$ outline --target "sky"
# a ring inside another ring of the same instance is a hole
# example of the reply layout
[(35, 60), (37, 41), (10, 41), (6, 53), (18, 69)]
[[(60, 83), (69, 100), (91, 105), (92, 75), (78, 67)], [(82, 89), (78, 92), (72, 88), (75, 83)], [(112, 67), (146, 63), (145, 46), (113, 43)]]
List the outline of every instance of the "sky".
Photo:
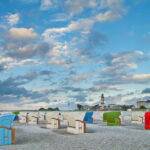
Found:
[(150, 21), (149, 17), (150, 11), (150, 0), (60, 0), (1, 0), (0, 3), (0, 89), (0, 110), (35, 109), (53, 107), (58, 107), (61, 109), (71, 109), (76, 108), (76, 104), (89, 105), (95, 105), (100, 103), (101, 94), (104, 93), (105, 101), (105, 105), (111, 104), (126, 105), (136, 104), (137, 101), (150, 99)]

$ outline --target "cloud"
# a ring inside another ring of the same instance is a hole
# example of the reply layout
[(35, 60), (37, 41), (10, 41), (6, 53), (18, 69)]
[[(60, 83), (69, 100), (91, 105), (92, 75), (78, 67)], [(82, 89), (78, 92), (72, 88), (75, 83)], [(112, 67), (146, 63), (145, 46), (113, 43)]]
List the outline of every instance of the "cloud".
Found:
[(100, 8), (102, 9), (109, 8), (113, 10), (114, 8), (114, 10), (118, 9), (122, 9), (122, 7), (124, 0), (100, 0)]
[(77, 32), (85, 32), (87, 31), (93, 26), (94, 20), (90, 19), (80, 19), (77, 21), (72, 21), (67, 27), (55, 28), (46, 29), (43, 33), (42, 36), (46, 39), (50, 39), (51, 41), (51, 38), (55, 38), (54, 39), (58, 37), (62, 36), (66, 33)]
[(42, 63), (38, 61), (39, 60), (31, 59), (26, 59), (19, 61), (10, 57), (8, 57), (0, 56), (0, 72), (3, 71), (5, 71), (11, 68), (17, 67), (28, 66), (39, 65)]
[[(8, 103), (12, 102), (13, 103), (17, 102), (19, 105), (23, 103), (30, 104), (42, 102), (49, 102), (49, 100), (45, 92), (42, 93), (37, 90), (28, 90), (22, 86), (28, 82), (19, 79), (22, 79), (19, 76), (15, 78), (9, 78), (5, 80), (0, 80), (0, 102), (3, 103)], [(33, 78), (35, 75), (34, 73), (34, 75), (30, 73), (31, 74), (27, 74), (29, 75), (23, 78), (27, 78), (29, 80), (33, 80)], [(30, 99), (30, 101), (24, 100), (26, 101), (22, 101), (23, 97), (25, 99)], [(11, 101), (10, 99), (11, 97)]]
[(124, 89), (117, 87), (119, 86), (111, 86), (104, 84), (103, 85), (97, 86), (95, 86), (89, 89), (89, 91), (97, 92), (104, 91), (111, 91), (109, 90), (114, 91), (121, 91)]
[(88, 73), (86, 74), (78, 75), (73, 77), (74, 82), (77, 82), (85, 80), (89, 78), (90, 76), (90, 74)]
[(73, 62), (72, 58), (68, 57), (70, 56), (68, 44), (67, 42), (62, 43), (60, 42), (55, 41), (53, 46), (50, 50), (47, 55), (48, 55), (49, 58), (48, 65), (62, 66), (66, 66), (67, 68), (70, 64), (74, 63)]
[(7, 56), (20, 59), (24, 59), (38, 56), (42, 58), (42, 57), (46, 56), (46, 55), (50, 49), (50, 46), (46, 43), (40, 43), (39, 45), (35, 45), (29, 44), (22, 47), (18, 47), (14, 49), (10, 50), (12, 51), (7, 51)]
[(103, 74), (101, 75), (108, 76), (112, 76), (123, 75), (127, 74), (127, 71), (131, 69), (132, 70), (137, 69), (136, 59), (138, 55), (143, 55), (143, 52), (141, 51), (134, 51), (130, 52), (126, 52), (112, 53), (109, 54), (105, 57), (104, 64), (107, 66), (103, 68), (101, 72)]
[(134, 74), (136, 75), (132, 75), (122, 76), (121, 80), (125, 82), (123, 83), (125, 83), (128, 84), (126, 83), (130, 84), (128, 83), (141, 84), (149, 84), (150, 82), (150, 74)]
[(17, 14), (11, 14), (8, 16), (7, 17), (8, 23), (12, 26), (18, 23), (20, 18), (20, 17), (19, 13), (15, 13)]
[(101, 13), (96, 16), (96, 19), (99, 21), (107, 21), (107, 20), (111, 21), (121, 18), (121, 14), (123, 14), (127, 12), (126, 9), (123, 8), (123, 4), (124, 0), (101, 0), (100, 8), (103, 9), (109, 8), (110, 9), (103, 14)]
[[(75, 55), (73, 56), (78, 55), (77, 57), (86, 56), (94, 56), (94, 54), (97, 55), (94, 50), (98, 49), (98, 47), (101, 51), (101, 49), (108, 41), (108, 37), (105, 35), (94, 30), (91, 30), (91, 29), (93, 25), (94, 21), (90, 19), (79, 19), (79, 20), (75, 22), (76, 21), (71, 22), (67, 27), (46, 29), (42, 35), (45, 41), (55, 43), (55, 45), (51, 51), (49, 53), (50, 56), (56, 56), (52, 58), (51, 58), (49, 62), (49, 64), (53, 64), (56, 62), (57, 62), (56, 64), (65, 64), (66, 61), (61, 59), (60, 58), (64, 51), (65, 52), (67, 53), (64, 55)], [(67, 42), (59, 42), (58, 42), (60, 39), (60, 37), (65, 36), (73, 34), (71, 33), (79, 34), (79, 36), (76, 40), (72, 40), (70, 43), (64, 44)], [(76, 50), (72, 51), (74, 52), (70, 54), (69, 51), (70, 46), (71, 48), (71, 49), (75, 47), (76, 45)], [(68, 50), (65, 50), (63, 47), (65, 46), (66, 44), (66, 46)], [(56, 59), (59, 57), (59, 60)], [(80, 40), (77, 39), (80, 38)], [(81, 34), (83, 35), (80, 35)]]
[(73, 98), (76, 102), (80, 102), (80, 103), (88, 101), (87, 100), (87, 95), (84, 93), (80, 93), (77, 95), (73, 95), (69, 97)]
[(75, 44), (78, 48), (78, 52), (79, 50), (78, 55), (79, 55), (83, 57), (87, 57), (88, 56), (90, 58), (94, 57), (95, 60), (97, 56), (98, 58), (101, 53), (101, 51), (108, 41), (108, 37), (104, 34), (101, 33), (94, 30), (91, 30), (87, 33), (83, 34), (80, 41), (77, 38), (77, 42), (76, 40)]
[(91, 7), (92, 8), (96, 7), (97, 4), (95, 0), (76, 0), (78, 1), (70, 0), (66, 0), (65, 3), (65, 7), (69, 13), (71, 17), (77, 14), (80, 14), (84, 9), (85, 8)]
[(150, 80), (150, 74), (136, 74), (134, 75), (119, 75), (109, 76), (109, 78), (105, 78), (102, 80), (94, 82), (96, 85), (102, 84), (106, 84), (110, 85), (108, 84), (115, 85), (123, 84), (121, 85), (126, 84), (141, 84), (146, 85), (148, 84), (149, 86)]
[(49, 79), (50, 75), (52, 75), (54, 72), (47, 70), (41, 70), (43, 71), (35, 72), (31, 71), (25, 74), (25, 75), (18, 76), (13, 80), (17, 80), (22, 81), (25, 83), (23, 84), (27, 83), (32, 82), (30, 81), (35, 80), (39, 77), (48, 77)]
[(108, 11), (104, 13), (100, 13), (95, 17), (97, 21), (102, 22), (107, 21), (111, 21), (121, 18), (121, 15), (119, 13), (115, 13), (109, 10), (110, 11)]
[(100, 86), (104, 84), (105, 85), (116, 85), (135, 84), (149, 84), (150, 82), (150, 74), (133, 74), (135, 70), (139, 69), (138, 68), (138, 64), (137, 63), (145, 61), (147, 61), (143, 55), (144, 55), (142, 51), (133, 51), (129, 52), (124, 52), (114, 53), (110, 53), (104, 56), (101, 56), (100, 60), (101, 59), (102, 59), (101, 64), (103, 67), (99, 75), (100, 80), (98, 81), (93, 81), (94, 85), (96, 85)]
[(26, 89), (22, 88), (23, 87), (18, 87), (18, 85), (21, 85), (25, 83), (23, 82), (17, 82), (12, 79), (14, 78), (9, 78), (3, 81), (0, 81), (0, 94), (1, 96), (8, 95), (16, 95), (14, 96), (28, 95), (29, 94)]
[(51, 7), (49, 6), (52, 6), (53, 2), (52, 4), (52, 0), (42, 0), (41, 3), (40, 9), (43, 10), (47, 10)]
[[(67, 26), (58, 28), (50, 28), (45, 30), (42, 35), (45, 41), (54, 43), (62, 41), (61, 37), (66, 36), (72, 39), (68, 39), (72, 42), (70, 42), (70, 46), (72, 46), (71, 43), (75, 47), (71, 47), (71, 49), (74, 48), (74, 53), (75, 53), (80, 57), (94, 56), (98, 55), (93, 49), (99, 48), (101, 50), (103, 47), (108, 41), (108, 37), (105, 35), (94, 30), (92, 30), (93, 26), (96, 22), (110, 21), (115, 20), (119, 18), (121, 18), (122, 14), (126, 12), (124, 8), (123, 7), (123, 1), (118, 1), (112, 0), (112, 3), (108, 0), (107, 1), (106, 3), (102, 2), (101, 7), (98, 8), (103, 12), (96, 15), (90, 16), (89, 18), (85, 18), (79, 19), (75, 21), (71, 21)], [(67, 0), (65, 3), (70, 7), (78, 7), (75, 5), (80, 5), (81, 7), (81, 13), (84, 6), (81, 6), (85, 4), (88, 5), (90, 2), (90, 4), (95, 2), (91, 0), (85, 3), (85, 1), (83, 0), (79, 1), (75, 1)], [(73, 41), (73, 37), (69, 35), (74, 34), (75, 34), (77, 39), (80, 38), (80, 40)], [(49, 64), (53, 64), (51, 60)], [(93, 6), (86, 6), (88, 7), (92, 7)], [(52, 59), (55, 60), (57, 59)]]
[(35, 33), (33, 28), (12, 28), (7, 32), (9, 33), (5, 36), (9, 39), (12, 40), (20, 40), (33, 39), (37, 37), (38, 36), (36, 32)]

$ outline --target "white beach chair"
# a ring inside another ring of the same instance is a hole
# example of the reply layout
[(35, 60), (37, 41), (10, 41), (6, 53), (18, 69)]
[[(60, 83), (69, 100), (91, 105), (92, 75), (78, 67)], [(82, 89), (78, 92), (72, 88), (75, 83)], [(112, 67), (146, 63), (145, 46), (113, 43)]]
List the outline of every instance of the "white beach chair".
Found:
[(124, 116), (122, 115), (119, 116), (121, 122), (124, 121)]
[(132, 113), (131, 119), (132, 123), (140, 124), (144, 123), (144, 114), (142, 113)]
[(38, 124), (39, 121), (38, 114), (37, 112), (30, 112), (28, 115), (28, 124), (31, 125), (29, 124), (34, 125)]
[(83, 121), (85, 116), (85, 112), (66, 112), (64, 113), (63, 114), (64, 120), (67, 120), (68, 122), (67, 132), (75, 134), (86, 133), (86, 123), (87, 122)]
[(19, 124), (20, 123), (27, 123), (28, 121), (28, 119), (27, 114), (28, 116), (27, 112), (20, 112), (18, 115)]
[(100, 120), (103, 121), (103, 112), (100, 112)]
[(51, 113), (47, 113), (46, 116), (46, 128), (55, 129), (61, 128), (60, 127), (59, 113), (57, 112), (49, 112)]
[(38, 114), (39, 120), (46, 120), (46, 112), (39, 112)]

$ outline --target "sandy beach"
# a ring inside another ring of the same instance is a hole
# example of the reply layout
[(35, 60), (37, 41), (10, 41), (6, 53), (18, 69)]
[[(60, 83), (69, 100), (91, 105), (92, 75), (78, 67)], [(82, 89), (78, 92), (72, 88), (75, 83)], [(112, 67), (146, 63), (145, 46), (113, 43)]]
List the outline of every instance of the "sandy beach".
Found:
[(124, 114), (125, 118), (121, 126), (117, 127), (114, 127), (106, 126), (106, 123), (102, 122), (101, 120), (97, 120), (96, 115), (94, 117), (94, 124), (87, 124), (87, 133), (83, 134), (75, 135), (67, 133), (66, 127), (67, 127), (65, 123), (61, 121), (61, 128), (52, 130), (53, 129), (46, 129), (45, 126), (45, 121), (40, 121), (40, 123), (36, 126), (18, 123), (14, 123), (13, 128), (17, 129), (16, 130), (16, 144), (14, 145), (2, 146), (1, 145), (0, 150), (150, 150), (150, 131), (144, 129), (144, 124), (132, 124), (130, 120), (129, 114)]

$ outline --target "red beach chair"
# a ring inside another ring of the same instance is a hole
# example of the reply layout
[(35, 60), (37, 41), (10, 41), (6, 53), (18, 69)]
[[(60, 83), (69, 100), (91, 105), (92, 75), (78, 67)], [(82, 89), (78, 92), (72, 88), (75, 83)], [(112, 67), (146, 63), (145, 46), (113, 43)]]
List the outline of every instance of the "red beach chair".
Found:
[(149, 129), (150, 131), (150, 112), (145, 112), (145, 129)]

